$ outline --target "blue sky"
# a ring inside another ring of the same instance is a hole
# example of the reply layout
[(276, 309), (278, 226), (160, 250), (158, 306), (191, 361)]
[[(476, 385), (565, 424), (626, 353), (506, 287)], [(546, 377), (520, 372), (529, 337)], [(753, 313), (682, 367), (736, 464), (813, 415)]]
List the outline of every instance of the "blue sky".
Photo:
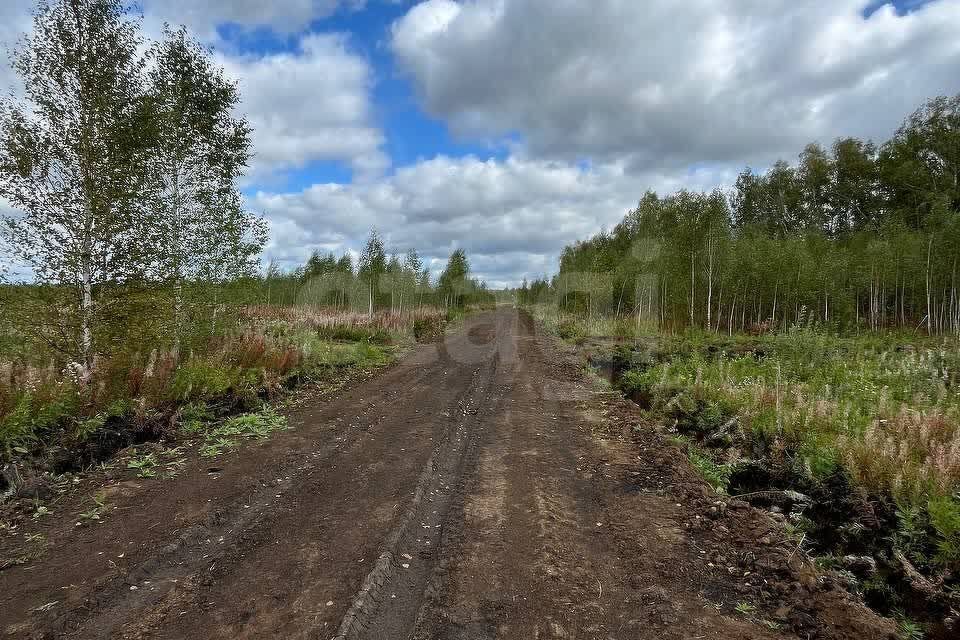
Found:
[[(455, 157), (473, 156), (500, 159), (507, 155), (507, 147), (502, 143), (453, 136), (443, 120), (429, 115), (419, 105), (410, 79), (396, 65), (389, 47), (390, 30), (393, 23), (404, 15), (409, 8), (409, 3), (378, 2), (359, 9), (342, 5), (331, 15), (313, 21), (297, 34), (278, 33), (272, 29), (263, 27), (251, 29), (235, 23), (222, 23), (215, 26), (223, 49), (242, 55), (268, 55), (283, 52), (295, 53), (303, 33), (339, 32), (347, 35), (350, 50), (368, 61), (373, 71), (374, 81), (371, 92), (371, 100), (374, 106), (373, 120), (385, 134), (384, 150), (396, 166), (408, 165), (439, 155)], [(330, 182), (347, 183), (353, 179), (353, 171), (347, 161), (316, 161), (304, 167), (285, 172), (283, 186), (292, 190), (304, 189), (313, 184)], [(255, 193), (257, 185), (249, 185), (245, 191)]]
[[(255, 158), (242, 185), (248, 206), (271, 221), (271, 238), (264, 257), (291, 269), (315, 251), (356, 252), (373, 226), (386, 237), (389, 249), (400, 254), (415, 246), (438, 271), (453, 248), (466, 249), (475, 273), (496, 287), (554, 272), (562, 246), (616, 224), (646, 190), (727, 188), (743, 166), (762, 168), (781, 158), (793, 161), (808, 141), (828, 144), (841, 135), (884, 141), (907, 115), (931, 96), (960, 93), (960, 0), (798, 2), (791, 0), (652, 0), (634, 3), (606, 0), (141, 0), (147, 35), (158, 35), (163, 22), (182, 23), (214, 49), (217, 60), (239, 84), (244, 99), (240, 109), (254, 127)], [(9, 42), (29, 26), (30, 0), (0, 2), (0, 41)], [(0, 69), (0, 88), (13, 82), (8, 70)]]

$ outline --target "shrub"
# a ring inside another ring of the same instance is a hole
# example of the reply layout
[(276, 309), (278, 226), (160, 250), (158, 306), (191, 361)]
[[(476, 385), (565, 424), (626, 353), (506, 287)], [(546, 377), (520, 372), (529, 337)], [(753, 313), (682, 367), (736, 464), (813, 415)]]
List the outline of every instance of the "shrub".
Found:
[(222, 365), (218, 363), (195, 358), (183, 363), (175, 372), (168, 393), (170, 398), (180, 402), (220, 398), (232, 390), (238, 390), (242, 386), (253, 386), (256, 381), (256, 373), (249, 370), (245, 371), (238, 368)]
[(936, 535), (937, 552), (934, 559), (940, 565), (952, 571), (960, 570), (960, 503), (952, 497), (943, 496), (931, 499), (928, 504), (928, 511), (931, 525)]
[(580, 343), (586, 339), (587, 335), (587, 330), (582, 324), (574, 320), (564, 320), (558, 325), (557, 332), (558, 336), (562, 339)]
[(612, 335), (621, 339), (633, 339), (636, 335), (636, 326), (633, 321), (626, 319), (620, 319), (615, 322), (612, 328)]
[(413, 332), (415, 340), (420, 343), (428, 343), (437, 342), (443, 339), (446, 325), (446, 320), (440, 316), (417, 318), (413, 325)]
[(58, 387), (24, 392), (20, 394), (9, 412), (0, 418), (0, 454), (7, 459), (15, 453), (23, 453), (41, 443), (51, 433), (78, 414), (80, 409), (80, 396), (72, 386), (64, 385)]

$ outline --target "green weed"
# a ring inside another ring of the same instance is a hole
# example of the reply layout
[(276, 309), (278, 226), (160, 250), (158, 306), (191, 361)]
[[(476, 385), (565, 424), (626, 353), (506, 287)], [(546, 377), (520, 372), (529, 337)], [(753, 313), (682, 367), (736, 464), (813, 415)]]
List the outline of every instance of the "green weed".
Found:
[(134, 451), (132, 457), (128, 460), (127, 467), (129, 469), (136, 470), (139, 478), (151, 478), (156, 476), (156, 468), (159, 462), (155, 454), (151, 452), (143, 455), (139, 455)]
[(931, 499), (928, 504), (928, 511), (931, 525), (936, 535), (936, 541), (937, 551), (935, 557), (935, 561), (946, 568), (955, 569), (960, 566), (960, 503), (952, 497), (943, 496)]
[(53, 513), (49, 508), (44, 505), (38, 504), (35, 508), (34, 512), (32, 516), (34, 520), (37, 520)]
[(106, 502), (106, 493), (100, 492), (91, 497), (93, 504), (92, 508), (78, 514), (81, 523), (88, 522), (100, 522), (108, 508)]
[(285, 417), (278, 414), (271, 408), (267, 407), (259, 412), (247, 414), (235, 417), (208, 431), (200, 450), (201, 456), (208, 458), (215, 457), (239, 446), (241, 440), (248, 439), (264, 440), (270, 436), (273, 432), (287, 428), (287, 422)]
[(169, 389), (169, 395), (176, 400), (186, 402), (218, 398), (225, 395), (232, 390), (240, 390), (244, 387), (256, 386), (258, 376), (256, 372), (199, 359), (193, 359), (183, 364), (177, 369)]
[(703, 478), (716, 491), (720, 493), (726, 493), (728, 489), (732, 469), (728, 464), (717, 464), (706, 455), (693, 444), (688, 444), (687, 449), (687, 454), (690, 461), (694, 467)]
[(901, 612), (895, 612), (894, 616), (897, 622), (897, 632), (901, 640), (923, 640), (925, 634), (922, 626), (918, 623), (914, 621)]

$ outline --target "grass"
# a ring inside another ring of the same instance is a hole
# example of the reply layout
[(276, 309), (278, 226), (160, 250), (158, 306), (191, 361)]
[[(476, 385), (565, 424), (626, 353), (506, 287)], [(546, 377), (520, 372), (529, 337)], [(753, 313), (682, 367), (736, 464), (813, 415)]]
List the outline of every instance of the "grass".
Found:
[(693, 466), (704, 479), (717, 492), (723, 494), (727, 493), (733, 465), (727, 464), (718, 464), (699, 447), (688, 439), (681, 437), (677, 439), (678, 443), (686, 447), (688, 457)]
[(925, 634), (922, 626), (913, 620), (900, 613), (897, 617), (897, 632), (901, 640), (923, 640)]
[[(133, 443), (133, 438), (174, 436), (179, 430), (189, 432), (234, 414), (258, 410), (260, 406), (298, 383), (339, 377), (347, 370), (368, 370), (383, 366), (393, 359), (399, 346), (414, 341), (416, 333), (427, 334), (446, 324), (445, 315), (434, 308), (404, 314), (378, 313), (371, 319), (363, 314), (296, 307), (246, 307), (239, 312), (240, 324), (233, 332), (205, 339), (202, 343), (182, 352), (159, 347), (98, 358), (89, 378), (80, 379), (69, 364), (52, 359), (44, 365), (18, 358), (0, 362), (0, 463), (19, 458), (41, 459), (53, 445), (79, 452), (78, 464), (84, 465), (101, 460), (111, 452)], [(138, 470), (138, 474), (151, 474), (149, 465)]]
[(651, 333), (652, 327), (647, 323), (638, 324), (634, 318), (625, 316), (618, 318), (600, 314), (587, 316), (565, 312), (546, 305), (534, 305), (526, 308), (530, 313), (550, 331), (563, 339), (580, 345), (589, 338), (615, 338), (623, 340), (632, 340)]
[(666, 418), (680, 433), (713, 439), (710, 444), (727, 444), (736, 435), (756, 455), (780, 448), (813, 477), (825, 477), (842, 466), (859, 484), (874, 492), (885, 492), (906, 503), (924, 503), (931, 498), (951, 496), (960, 489), (960, 397), (952, 389), (960, 380), (960, 360), (955, 345), (932, 343), (909, 345), (798, 332), (788, 335), (743, 340), (663, 339), (653, 364), (626, 371), (618, 384), (627, 394), (644, 399), (649, 409)]
[(127, 468), (136, 471), (139, 478), (149, 478), (157, 476), (155, 468), (159, 465), (159, 461), (154, 453), (150, 453), (141, 455), (137, 455), (136, 450), (134, 450), (133, 455), (127, 462)]

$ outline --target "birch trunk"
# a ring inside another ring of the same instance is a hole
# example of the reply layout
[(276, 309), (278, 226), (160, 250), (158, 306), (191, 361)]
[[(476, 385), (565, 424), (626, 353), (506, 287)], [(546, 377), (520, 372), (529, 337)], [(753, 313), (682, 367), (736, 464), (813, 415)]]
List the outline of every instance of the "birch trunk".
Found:
[(933, 331), (932, 326), (932, 308), (931, 285), (931, 259), (933, 238), (931, 234), (928, 244), (928, 250), (926, 268), (926, 287), (927, 309), (927, 325), (928, 335), (931, 335)]

